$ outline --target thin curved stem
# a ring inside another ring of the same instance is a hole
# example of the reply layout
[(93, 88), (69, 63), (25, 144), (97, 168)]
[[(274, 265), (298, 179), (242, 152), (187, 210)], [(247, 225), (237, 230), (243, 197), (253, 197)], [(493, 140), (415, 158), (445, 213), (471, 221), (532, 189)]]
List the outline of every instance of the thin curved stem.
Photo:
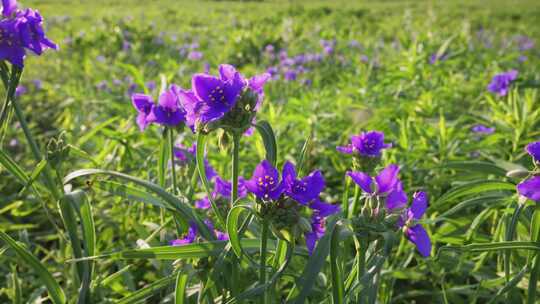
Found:
[(239, 164), (239, 151), (240, 139), (241, 135), (235, 132), (233, 134), (233, 144), (232, 167), (232, 171), (231, 184), (232, 188), (231, 193), (231, 199), (230, 203), (231, 207), (234, 205), (238, 197), (238, 186)]
[(168, 128), (168, 136), (170, 152), (171, 170), (171, 174), (172, 184), (173, 194), (176, 195), (178, 194), (177, 186), (176, 171), (175, 165), (174, 144), (174, 132), (173, 128)]

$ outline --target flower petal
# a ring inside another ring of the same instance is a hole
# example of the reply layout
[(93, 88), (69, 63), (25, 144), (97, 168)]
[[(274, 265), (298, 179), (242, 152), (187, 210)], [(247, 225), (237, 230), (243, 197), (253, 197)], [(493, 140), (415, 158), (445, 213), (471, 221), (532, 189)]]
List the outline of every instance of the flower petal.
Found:
[(372, 194), (375, 192), (372, 188), (372, 178), (367, 174), (363, 172), (351, 171), (347, 171), (347, 175), (351, 177), (351, 178), (364, 192)]
[(540, 176), (536, 176), (531, 178), (524, 181), (517, 185), (517, 189), (520, 195), (524, 196), (532, 200), (536, 201), (540, 201)]
[(411, 205), (410, 210), (414, 218), (418, 220), (422, 217), (426, 210), (428, 206), (428, 197), (426, 192), (421, 191), (413, 194), (413, 200)]
[(390, 191), (395, 187), (399, 180), (398, 178), (399, 168), (397, 165), (392, 164), (383, 169), (375, 179), (378, 187), (377, 192), (380, 193), (386, 193)]
[(430, 256), (431, 250), (431, 242), (429, 236), (426, 231), (420, 224), (414, 226), (407, 229), (406, 234), (407, 238), (413, 243), (415, 244), (418, 250), (422, 256), (426, 257)]

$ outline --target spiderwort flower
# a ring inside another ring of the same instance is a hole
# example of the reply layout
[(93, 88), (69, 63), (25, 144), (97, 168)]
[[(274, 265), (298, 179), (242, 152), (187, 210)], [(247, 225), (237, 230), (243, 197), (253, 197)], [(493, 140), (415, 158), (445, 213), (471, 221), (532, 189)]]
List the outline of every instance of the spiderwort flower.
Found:
[(535, 176), (533, 177), (528, 179), (524, 181), (517, 185), (517, 189), (520, 195), (521, 195), (530, 199), (534, 201), (540, 201), (540, 176)]
[(278, 170), (271, 165), (269, 161), (265, 160), (258, 164), (254, 171), (251, 179), (245, 182), (245, 186), (249, 192), (254, 194), (258, 198), (266, 201), (271, 199), (276, 200), (280, 197), (283, 192), (283, 186), (280, 180), (279, 174)]
[[(227, 199), (230, 199), (232, 190), (232, 184), (228, 181), (221, 178), (220, 176), (216, 176), (215, 181), (214, 190), (212, 194), (214, 198), (220, 196)], [(245, 186), (245, 180), (241, 175), (238, 180), (238, 198), (242, 198), (247, 196), (247, 190)]]
[(154, 117), (149, 117), (151, 113), (154, 106), (154, 102), (153, 102), (151, 97), (147, 95), (141, 94), (133, 94), (131, 98), (133, 106), (135, 107), (138, 113), (136, 121), (141, 131), (143, 131), (153, 121)]
[(325, 181), (320, 171), (316, 170), (309, 175), (301, 179), (298, 179), (295, 167), (291, 162), (287, 161), (284, 165), (282, 173), (284, 193), (291, 198), (303, 205), (305, 205), (317, 198), (318, 198), (325, 186)]
[(2, 0), (2, 14), (6, 17), (8, 17), (12, 15), (17, 9), (17, 1), (15, 0)]
[(319, 214), (315, 212), (311, 218), (311, 232), (304, 233), (304, 237), (306, 242), (306, 246), (310, 255), (313, 253), (313, 250), (317, 241), (324, 235), (325, 231), (325, 221), (324, 217)]
[(170, 245), (174, 246), (178, 246), (188, 244), (195, 242), (197, 235), (198, 231), (197, 226), (194, 222), (191, 222), (189, 226), (187, 234), (181, 239), (176, 239), (170, 242)]
[(24, 64), (25, 52), (22, 42), (19, 36), (19, 29), (18, 27), (19, 21), (14, 19), (5, 19), (0, 21), (0, 60), (6, 60), (15, 65), (22, 68)]
[(422, 256), (427, 257), (431, 254), (431, 242), (429, 236), (424, 228), (420, 224), (416, 223), (424, 214), (428, 205), (428, 198), (426, 193), (421, 191), (422, 192), (416, 192), (413, 196), (413, 200), (410, 208), (406, 209), (402, 217), (398, 223), (399, 227), (403, 229), (406, 237), (415, 245)]
[(377, 131), (369, 131), (367, 132), (363, 132), (359, 135), (353, 136), (351, 138), (351, 144), (344, 146), (338, 146), (336, 151), (346, 154), (352, 154), (355, 152), (362, 156), (371, 157), (380, 157), (382, 149), (391, 148), (391, 144), (384, 144), (384, 133)]
[(495, 128), (484, 126), (486, 125), (480, 124), (476, 124), (470, 129), (475, 133), (488, 135), (494, 133), (495, 129)]
[(363, 172), (355, 171), (348, 171), (347, 174), (362, 190), (370, 196), (386, 196), (386, 208), (391, 211), (404, 207), (406, 205), (407, 199), (405, 192), (403, 190), (401, 182), (398, 177), (399, 171), (399, 166), (391, 164), (385, 168), (374, 178)]
[(338, 213), (340, 211), (340, 207), (339, 205), (335, 205), (323, 202), (318, 198), (317, 198), (308, 206), (318, 214), (323, 217), (326, 217), (330, 215)]
[(535, 162), (539, 162), (540, 164), (540, 141), (535, 142), (530, 143), (526, 146), (526, 150), (529, 155), (531, 155), (531, 156)]
[(149, 116), (152, 121), (158, 124), (166, 126), (172, 127), (176, 126), (185, 121), (186, 117), (186, 113), (184, 109), (180, 106), (179, 100), (178, 93), (179, 88), (175, 85), (171, 85), (169, 89), (166, 90), (160, 95), (158, 103), (156, 106), (152, 107), (152, 110)]
[(32, 51), (37, 55), (41, 55), (45, 49), (51, 49), (58, 50), (58, 45), (57, 45), (45, 36), (43, 28), (43, 19), (38, 11), (28, 8), (23, 11), (18, 11), (16, 16), (20, 23), (19, 26), (20, 35), (24, 46)]
[(500, 96), (507, 96), (510, 86), (513, 81), (517, 79), (518, 71), (514, 70), (510, 70), (510, 71), (498, 74), (493, 77), (487, 88), (490, 92), (495, 93)]

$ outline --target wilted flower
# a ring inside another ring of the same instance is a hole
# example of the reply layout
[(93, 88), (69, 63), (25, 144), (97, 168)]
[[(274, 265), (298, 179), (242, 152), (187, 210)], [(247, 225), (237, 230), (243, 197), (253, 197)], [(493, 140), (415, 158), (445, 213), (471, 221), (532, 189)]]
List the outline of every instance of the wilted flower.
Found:
[(301, 179), (298, 179), (295, 167), (291, 162), (287, 161), (284, 165), (282, 173), (283, 185), (285, 194), (299, 203), (305, 205), (317, 198), (318, 198), (325, 186), (324, 178), (319, 170), (314, 171), (309, 175)]
[(514, 70), (510, 71), (506, 72), (495, 75), (490, 83), (487, 88), (490, 92), (495, 93), (500, 96), (507, 96), (511, 83), (516, 80), (518, 75), (518, 71)]
[(384, 144), (384, 133), (377, 131), (369, 131), (367, 132), (363, 132), (359, 135), (351, 137), (351, 144), (344, 146), (339, 146), (336, 148), (339, 152), (347, 154), (351, 154), (355, 152), (362, 156), (371, 157), (379, 157), (382, 150), (391, 147), (391, 144)]
[(428, 205), (428, 198), (426, 192), (416, 192), (413, 196), (413, 200), (410, 208), (406, 209), (399, 221), (398, 224), (403, 230), (406, 236), (411, 242), (415, 244), (418, 250), (422, 256), (427, 257), (431, 254), (431, 242), (429, 236), (424, 228), (420, 224), (416, 223), (424, 214)]
[(277, 169), (272, 166), (268, 160), (264, 160), (259, 164), (258, 164), (254, 171), (251, 179), (245, 182), (245, 186), (249, 192), (253, 193), (257, 198), (265, 200), (276, 200), (280, 197), (283, 192), (283, 186), (280, 180), (279, 173)]
[(470, 129), (475, 133), (488, 135), (494, 133), (495, 129), (496, 128), (490, 127), (488, 127), (482, 124), (476, 124)]
[(535, 162), (539, 162), (540, 164), (540, 141), (535, 142), (530, 143), (526, 146), (526, 150), (529, 155), (533, 158)]

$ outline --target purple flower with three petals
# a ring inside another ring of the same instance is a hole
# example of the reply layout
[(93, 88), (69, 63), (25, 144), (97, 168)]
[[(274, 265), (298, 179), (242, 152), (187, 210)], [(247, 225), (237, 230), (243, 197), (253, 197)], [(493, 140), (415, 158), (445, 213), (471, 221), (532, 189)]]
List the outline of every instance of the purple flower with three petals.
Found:
[(280, 197), (283, 192), (283, 186), (280, 180), (279, 171), (271, 165), (268, 160), (264, 160), (257, 165), (250, 180), (245, 181), (245, 186), (249, 192), (254, 194), (258, 198), (266, 201), (271, 200), (276, 200)]
[(483, 134), (489, 135), (495, 132), (495, 128), (484, 126), (486, 125), (480, 124), (475, 124), (471, 129), (474, 133)]
[(219, 68), (219, 77), (206, 74), (195, 74), (192, 79), (192, 91), (180, 90), (180, 98), (183, 105), (187, 112), (187, 119), (188, 125), (193, 126), (199, 123), (207, 123), (221, 118), (234, 107), (247, 83), (246, 81), (234, 67), (230, 65), (222, 64)]
[(431, 254), (431, 241), (427, 232), (420, 224), (416, 223), (424, 214), (428, 205), (428, 198), (426, 192), (416, 192), (413, 196), (413, 200), (410, 208), (406, 209), (402, 217), (398, 223), (399, 227), (402, 228), (408, 240), (415, 244), (418, 250), (422, 256), (427, 257)]
[(134, 106), (138, 113), (136, 121), (141, 131), (142, 131), (151, 123), (153, 118), (149, 117), (151, 113), (154, 106), (154, 102), (150, 96), (143, 94), (138, 94), (138, 93), (131, 96), (133, 106)]
[(535, 176), (533, 177), (528, 179), (524, 181), (517, 185), (517, 189), (520, 195), (521, 195), (530, 199), (534, 201), (540, 201), (540, 176)]
[(507, 96), (511, 83), (516, 80), (518, 75), (518, 71), (514, 70), (510, 70), (510, 71), (498, 74), (493, 77), (491, 81), (487, 87), (488, 91), (495, 93), (500, 96)]
[(381, 156), (381, 152), (383, 149), (390, 148), (392, 144), (384, 144), (384, 133), (377, 131), (369, 131), (367, 132), (363, 132), (359, 135), (351, 136), (351, 144), (344, 146), (339, 146), (335, 149), (340, 152), (346, 154), (353, 154), (354, 151), (362, 156), (371, 157), (377, 157)]
[(178, 125), (185, 121), (186, 117), (186, 113), (184, 109), (180, 106), (178, 92), (179, 88), (175, 85), (171, 85), (169, 89), (166, 90), (160, 95), (159, 100), (157, 105), (153, 106), (152, 110), (148, 118), (153, 122), (166, 126), (173, 127)]
[(536, 141), (538, 142), (533, 142), (528, 144), (526, 147), (526, 152), (532, 157), (535, 162), (539, 162), (540, 164), (540, 141)]
[(283, 185), (283, 190), (285, 194), (299, 203), (305, 205), (318, 198), (325, 186), (325, 181), (320, 171), (316, 170), (309, 175), (298, 180), (295, 167), (291, 162), (287, 161), (284, 165), (282, 173)]
[(371, 196), (386, 196), (386, 208), (389, 210), (393, 210), (401, 208), (405, 206), (407, 201), (406, 193), (403, 190), (401, 182), (398, 177), (399, 171), (399, 166), (391, 164), (384, 169), (374, 178), (363, 172), (355, 171), (348, 171), (347, 174), (364, 192)]

